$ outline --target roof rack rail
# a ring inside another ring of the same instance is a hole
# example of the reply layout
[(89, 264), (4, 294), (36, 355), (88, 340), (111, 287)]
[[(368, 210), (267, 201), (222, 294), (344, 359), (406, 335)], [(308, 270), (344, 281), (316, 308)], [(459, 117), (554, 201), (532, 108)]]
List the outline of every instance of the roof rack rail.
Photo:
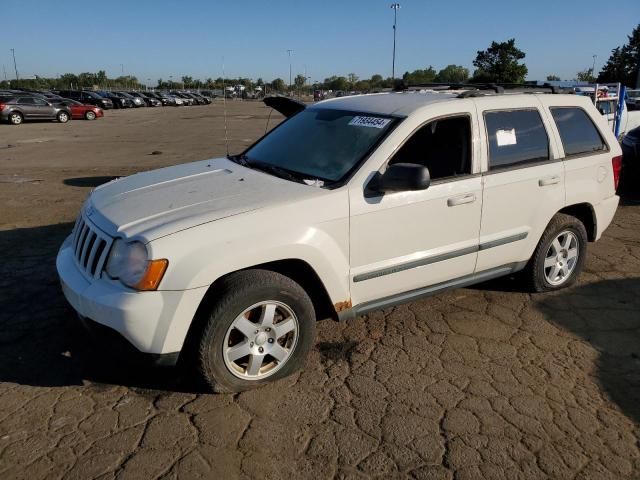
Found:
[(395, 87), (394, 91), (407, 91), (429, 89), (438, 91), (457, 90), (465, 90), (458, 95), (459, 98), (463, 98), (481, 96), (488, 94), (503, 94), (508, 91), (509, 92), (535, 93), (568, 94), (574, 93), (572, 88), (554, 86), (546, 83), (541, 86), (533, 84), (495, 83), (425, 83), (408, 85), (403, 82), (399, 82)]

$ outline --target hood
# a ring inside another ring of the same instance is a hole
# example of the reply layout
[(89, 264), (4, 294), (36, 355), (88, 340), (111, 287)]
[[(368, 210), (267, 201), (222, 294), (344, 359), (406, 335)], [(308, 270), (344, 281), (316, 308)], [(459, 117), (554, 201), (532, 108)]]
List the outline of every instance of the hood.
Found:
[(112, 236), (122, 235), (129, 238), (138, 236), (147, 241), (198, 225), (274, 205), (284, 201), (288, 202), (328, 192), (321, 189), (289, 181), (241, 166), (224, 158), (179, 165), (116, 179), (95, 189), (84, 207), (85, 214), (100, 228)]

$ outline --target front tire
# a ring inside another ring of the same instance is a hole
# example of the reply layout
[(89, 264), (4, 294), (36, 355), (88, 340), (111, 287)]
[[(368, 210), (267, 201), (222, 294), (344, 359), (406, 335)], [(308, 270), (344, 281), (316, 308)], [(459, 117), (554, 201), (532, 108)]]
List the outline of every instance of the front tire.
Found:
[(562, 289), (572, 285), (576, 280), (583, 268), (586, 256), (588, 239), (586, 230), (582, 222), (572, 216), (564, 214), (555, 214), (542, 236), (534, 253), (528, 264), (524, 273), (530, 288), (537, 293)]
[(96, 115), (95, 112), (91, 111), (87, 111), (85, 114), (85, 119), (88, 120), (94, 120), (96, 119)]
[(269, 382), (291, 375), (303, 366), (307, 355), (314, 343), (316, 316), (311, 299), (298, 283), (283, 275), (265, 270), (247, 270), (232, 274), (223, 280), (217, 291), (217, 300), (210, 310), (198, 347), (198, 360), (200, 373), (215, 392), (238, 392), (255, 388)]
[(66, 123), (68, 122), (70, 117), (68, 113), (66, 112), (59, 112), (57, 116), (57, 118), (58, 122), (62, 123)]

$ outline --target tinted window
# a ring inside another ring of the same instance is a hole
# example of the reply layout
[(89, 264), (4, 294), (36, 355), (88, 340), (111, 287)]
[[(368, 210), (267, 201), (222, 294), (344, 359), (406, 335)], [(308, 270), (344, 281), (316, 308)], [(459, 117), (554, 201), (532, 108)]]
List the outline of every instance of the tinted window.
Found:
[(37, 105), (44, 106), (49, 104), (44, 100), (39, 98), (34, 98), (34, 103)]
[(565, 152), (565, 156), (575, 155), (605, 150), (606, 146), (603, 141), (601, 136), (586, 112), (580, 108), (562, 107), (551, 108), (551, 112), (559, 131)]
[(549, 146), (548, 137), (538, 110), (530, 110), (496, 111), (485, 113), (485, 121), (487, 129), (489, 144), (489, 166), (490, 170), (509, 167), (515, 165), (545, 160), (549, 159)]
[(23, 97), (18, 100), (19, 105), (20, 104), (25, 105), (32, 105), (35, 103), (35, 99), (31, 97)]
[(337, 181), (341, 179), (357, 166), (362, 159), (387, 133), (395, 120), (380, 115), (355, 113), (329, 109), (309, 108), (293, 116), (273, 130), (245, 153), (249, 162), (255, 161), (286, 169), (311, 178), (317, 178), (322, 180)]
[(453, 117), (432, 121), (416, 131), (395, 155), (389, 163), (416, 163), (427, 167), (433, 180), (467, 174), (471, 174), (471, 134), (470, 119), (466, 117)]

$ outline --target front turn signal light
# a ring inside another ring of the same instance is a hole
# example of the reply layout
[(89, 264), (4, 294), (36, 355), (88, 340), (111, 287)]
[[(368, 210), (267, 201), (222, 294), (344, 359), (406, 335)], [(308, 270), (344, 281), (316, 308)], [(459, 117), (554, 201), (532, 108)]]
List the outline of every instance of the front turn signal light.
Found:
[(167, 259), (159, 259), (157, 260), (152, 260), (148, 261), (147, 269), (141, 280), (134, 286), (135, 289), (143, 291), (152, 291), (157, 289), (164, 275), (169, 263)]

